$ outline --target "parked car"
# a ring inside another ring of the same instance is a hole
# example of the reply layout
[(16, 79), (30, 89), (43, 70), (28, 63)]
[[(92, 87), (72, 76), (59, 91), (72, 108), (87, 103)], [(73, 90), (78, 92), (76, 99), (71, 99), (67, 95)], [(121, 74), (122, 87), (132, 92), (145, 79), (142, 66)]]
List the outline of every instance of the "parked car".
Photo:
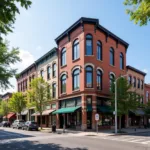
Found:
[(24, 126), (21, 128), (24, 130), (29, 130), (27, 131), (31, 130), (35, 130), (38, 131), (39, 126), (38, 126), (37, 122), (32, 121), (29, 121), (25, 122)]
[(13, 128), (17, 128), (18, 129), (23, 127), (25, 122), (24, 120), (15, 120), (12, 124), (11, 128), (12, 127)]
[(2, 121), (0, 125), (2, 127), (10, 127), (10, 122), (8, 121)]

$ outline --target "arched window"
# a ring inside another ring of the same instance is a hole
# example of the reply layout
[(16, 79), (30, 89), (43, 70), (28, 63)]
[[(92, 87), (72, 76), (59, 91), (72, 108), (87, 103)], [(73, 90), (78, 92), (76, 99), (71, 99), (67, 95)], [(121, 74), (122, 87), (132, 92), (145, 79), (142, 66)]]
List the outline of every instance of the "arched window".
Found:
[(66, 75), (64, 75), (66, 74), (62, 75), (61, 80), (61, 93), (66, 93)]
[(86, 69), (86, 87), (88, 88), (92, 88), (93, 86), (93, 68), (91, 66), (87, 66)]
[(53, 83), (52, 86), (52, 97), (55, 98), (56, 98), (56, 83)]
[(102, 45), (100, 41), (97, 41), (97, 58), (98, 60), (102, 60)]
[(42, 79), (44, 76), (44, 71), (42, 69), (40, 72), (41, 76)]
[(87, 36), (86, 34), (86, 55), (93, 55), (93, 48), (92, 43), (93, 45), (93, 40), (92, 35), (88, 34)]
[(110, 48), (110, 65), (113, 65), (114, 67), (114, 49), (112, 48)]
[(146, 95), (146, 100), (148, 103), (149, 97), (149, 92), (147, 90)]
[(50, 93), (50, 85), (48, 85), (47, 88), (47, 98), (49, 99), (51, 94)]
[(131, 86), (132, 82), (132, 78), (129, 74), (128, 79), (128, 84), (130, 84)]
[(138, 79), (138, 88), (140, 88), (140, 79)]
[(66, 64), (66, 49), (64, 47), (61, 52), (61, 66), (67, 65)]
[(51, 70), (49, 65), (47, 68), (47, 78), (49, 81), (50, 77)]
[(124, 58), (123, 53), (120, 53), (120, 69), (122, 69), (123, 71), (124, 67)]
[(56, 63), (54, 63), (53, 66), (53, 77), (56, 77)]
[(80, 73), (80, 70), (79, 69), (75, 69), (73, 72), (72, 76), (73, 82), (73, 90), (75, 90), (79, 89), (80, 85), (80, 75), (79, 77)]
[(133, 80), (134, 87), (136, 88), (136, 77), (134, 77)]
[(79, 40), (75, 40), (73, 44), (73, 54), (72, 52), (73, 56), (73, 60), (74, 60), (78, 59), (80, 54), (79, 45)]
[(115, 78), (115, 76), (111, 73), (109, 76), (110, 86), (110, 90), (113, 82), (114, 82)]
[(97, 88), (98, 90), (102, 90), (102, 71), (101, 70), (97, 70)]

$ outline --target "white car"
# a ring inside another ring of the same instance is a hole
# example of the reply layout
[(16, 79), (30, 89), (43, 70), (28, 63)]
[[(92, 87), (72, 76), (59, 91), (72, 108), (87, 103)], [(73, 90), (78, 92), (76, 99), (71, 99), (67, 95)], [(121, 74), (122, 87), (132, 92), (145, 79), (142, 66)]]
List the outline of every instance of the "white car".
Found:
[(23, 127), (25, 123), (25, 121), (23, 120), (15, 120), (11, 126), (13, 128), (17, 128), (18, 129)]

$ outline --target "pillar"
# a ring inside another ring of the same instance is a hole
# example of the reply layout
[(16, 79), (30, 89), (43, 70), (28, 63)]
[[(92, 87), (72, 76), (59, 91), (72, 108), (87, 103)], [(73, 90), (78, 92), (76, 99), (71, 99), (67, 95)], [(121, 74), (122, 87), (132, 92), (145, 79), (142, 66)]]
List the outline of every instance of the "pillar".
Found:
[(128, 115), (125, 115), (125, 128), (128, 128), (129, 126), (129, 119)]
[(82, 108), (82, 126), (81, 128), (84, 132), (87, 128), (87, 116), (86, 103), (85, 96), (83, 95), (81, 96)]
[(97, 106), (96, 108), (97, 104), (96, 95), (92, 96), (92, 129), (95, 130), (96, 130), (96, 126), (95, 115), (97, 112)]
[[(59, 114), (56, 114), (56, 128), (60, 128), (60, 127)], [(59, 102), (57, 100), (56, 105), (56, 110), (59, 109)]]

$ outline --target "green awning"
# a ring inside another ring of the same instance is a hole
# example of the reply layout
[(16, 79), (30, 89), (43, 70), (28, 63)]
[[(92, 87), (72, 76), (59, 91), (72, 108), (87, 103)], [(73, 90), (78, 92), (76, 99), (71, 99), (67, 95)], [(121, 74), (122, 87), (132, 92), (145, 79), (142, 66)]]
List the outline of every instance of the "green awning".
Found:
[(92, 106), (90, 105), (88, 106), (87, 107), (87, 111), (90, 112), (92, 111)]
[(52, 113), (53, 114), (58, 114), (71, 113), (75, 112), (75, 111), (81, 107), (82, 106), (79, 106), (75, 107), (71, 107), (63, 108), (59, 109)]
[(97, 106), (98, 111), (102, 112), (103, 113), (111, 113), (112, 114), (113, 113), (113, 109), (109, 106)]
[(138, 109), (136, 110), (131, 110), (129, 111), (133, 113), (137, 116), (144, 116), (145, 114), (144, 110), (142, 109)]

